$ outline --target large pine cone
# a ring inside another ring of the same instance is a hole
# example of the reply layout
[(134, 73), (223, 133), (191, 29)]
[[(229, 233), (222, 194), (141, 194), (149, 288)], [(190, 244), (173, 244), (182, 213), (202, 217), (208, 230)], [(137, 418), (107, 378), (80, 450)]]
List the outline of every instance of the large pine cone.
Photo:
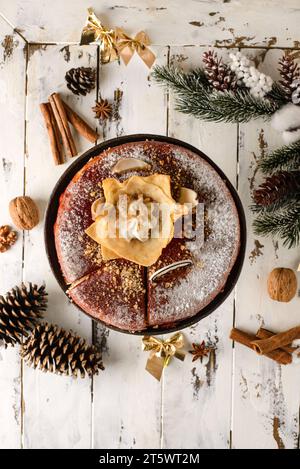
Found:
[(42, 323), (37, 325), (23, 344), (21, 355), (28, 364), (45, 372), (50, 371), (58, 374), (71, 375), (75, 377), (79, 374), (83, 379), (86, 375), (91, 376), (99, 373), (99, 369), (104, 369), (101, 359), (101, 355), (93, 345), (87, 345), (86, 341), (70, 331), (66, 331), (54, 325), (47, 323)]
[(76, 68), (73, 68), (68, 71), (65, 76), (67, 83), (67, 87), (76, 95), (85, 95), (95, 88), (96, 80), (96, 70), (90, 67), (80, 67)]
[(258, 205), (267, 207), (283, 198), (291, 195), (296, 193), (300, 193), (300, 171), (279, 171), (273, 175), (266, 178), (264, 183), (263, 183), (254, 191), (253, 196), (254, 201)]
[(30, 283), (29, 283), (28, 287), (23, 284), (19, 287), (15, 287), (4, 296), (0, 296), (0, 344), (2, 341), (6, 345), (14, 345), (21, 342), (22, 337), (27, 336), (29, 331), (34, 327), (38, 319), (42, 317), (47, 304), (47, 294), (45, 290), (45, 286), (38, 287)]

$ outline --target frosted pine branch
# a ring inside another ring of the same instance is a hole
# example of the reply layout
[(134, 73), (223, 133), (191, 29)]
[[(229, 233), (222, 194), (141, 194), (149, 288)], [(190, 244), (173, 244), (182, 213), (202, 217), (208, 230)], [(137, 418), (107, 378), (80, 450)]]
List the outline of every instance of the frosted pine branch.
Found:
[(267, 119), (277, 110), (279, 106), (276, 102), (266, 99), (259, 98), (252, 95), (246, 90), (239, 90), (235, 92), (227, 91), (218, 92), (213, 90), (210, 86), (203, 71), (199, 70), (186, 74), (179, 70), (173, 67), (155, 67), (153, 74), (154, 80), (160, 84), (167, 85), (174, 91), (177, 96), (176, 103), (176, 109), (181, 112), (192, 115), (205, 121), (226, 122), (239, 123), (248, 122), (252, 119), (262, 117)]
[(272, 152), (267, 155), (259, 162), (259, 166), (261, 170), (265, 173), (271, 173), (280, 170), (293, 170), (300, 169), (300, 140), (290, 145), (286, 145)]
[(266, 236), (279, 236), (283, 241), (283, 245), (289, 248), (291, 248), (299, 245), (300, 239), (300, 201), (298, 201), (287, 208), (283, 208), (273, 213), (264, 213), (259, 215), (253, 224), (254, 232), (259, 235)]

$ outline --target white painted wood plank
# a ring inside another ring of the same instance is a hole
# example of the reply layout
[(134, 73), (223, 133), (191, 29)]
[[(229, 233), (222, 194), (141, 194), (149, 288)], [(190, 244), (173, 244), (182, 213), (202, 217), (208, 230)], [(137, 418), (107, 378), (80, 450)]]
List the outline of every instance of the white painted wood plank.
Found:
[[(107, 352), (105, 358), (106, 369), (104, 377), (96, 377), (94, 381), (94, 448), (158, 448), (160, 444), (161, 391), (160, 386), (144, 369), (148, 355), (141, 351), (141, 337), (121, 334), (117, 332), (106, 330), (98, 325), (97, 334), (101, 341), (105, 337)], [(123, 134), (144, 133), (165, 134), (167, 102), (162, 90), (148, 79), (149, 71), (141, 61), (138, 56), (134, 56), (129, 65), (113, 63), (103, 66), (100, 75), (100, 89), (103, 98), (112, 99), (116, 88), (124, 92), (119, 110), (120, 119), (111, 123), (103, 129), (105, 138), (111, 138)], [(167, 48), (155, 48), (158, 63), (165, 64), (167, 60)]]
[[(30, 46), (30, 53), (28, 67), (27, 130), (26, 194), (38, 201), (42, 219), (52, 189), (58, 178), (68, 165), (54, 166), (46, 132), (39, 108), (39, 103), (44, 102), (52, 92), (60, 92), (63, 98), (68, 97), (69, 104), (90, 122), (93, 122), (91, 107), (95, 99), (96, 90), (85, 97), (77, 97), (68, 90), (64, 78), (66, 71), (72, 67), (97, 65), (97, 50), (95, 46), (85, 47), (71, 46), (66, 50), (59, 46)], [(24, 427), (24, 445), (28, 448), (90, 448), (91, 420), (91, 381), (87, 378), (82, 380), (42, 373), (24, 366), (24, 398), (25, 404)], [(63, 327), (70, 328), (90, 341), (91, 337), (91, 320), (77, 311), (73, 305), (69, 303), (52, 275), (45, 253), (43, 235), (43, 220), (38, 227), (25, 235), (25, 278), (39, 283), (45, 280), (49, 294), (49, 303), (46, 319)], [(79, 148), (83, 150), (91, 146), (90, 142), (80, 139)]]
[[(245, 347), (235, 344), (235, 368), (233, 422), (233, 447), (238, 448), (294, 448), (298, 446), (299, 423), (300, 378), (299, 369), (296, 365), (280, 366), (265, 358), (258, 356)], [(258, 237), (253, 234), (252, 226), (253, 214), (247, 209), (248, 243), (244, 268), (237, 288), (236, 307), (236, 327), (255, 333), (261, 324), (274, 331), (282, 331), (299, 324), (299, 296), (286, 304), (272, 301), (268, 296), (266, 287), (267, 277), (270, 271), (275, 267), (283, 266), (295, 269), (299, 261), (299, 249), (285, 249), (268, 239)], [(283, 145), (281, 138), (275, 131), (270, 128), (270, 124), (257, 121), (240, 127), (239, 152), (240, 164), (239, 185), (241, 197), (246, 210), (251, 202), (249, 186), (256, 185), (261, 177), (255, 177), (256, 162), (265, 151), (273, 150)], [(262, 70), (276, 78), (277, 61), (282, 51), (269, 51), (260, 66)], [(256, 55), (264, 57), (263, 51), (257, 50)], [(261, 246), (257, 248), (257, 240)]]
[[(146, 30), (150, 34), (153, 44), (185, 45), (184, 44), (239, 46), (246, 45), (265, 46), (271, 44), (279, 46), (288, 47), (298, 44), (299, 38), (298, 26), (300, 15), (299, 0), (290, 0), (283, 4), (281, 0), (253, 0), (246, 5), (247, 13), (245, 17), (245, 2), (239, 1), (207, 0), (186, 0), (183, 5), (182, 0), (119, 0), (115, 2), (111, 0), (102, 0), (100, 4), (94, 3), (95, 12), (102, 18), (104, 23), (111, 27), (117, 26), (126, 28), (129, 33), (135, 34), (141, 30)], [(20, 29), (28, 41), (35, 42), (78, 42), (80, 38), (80, 33), (86, 18), (86, 9), (91, 6), (90, 0), (79, 0), (75, 2), (71, 0), (54, 0), (50, 3), (42, 3), (38, 0), (17, 0), (13, 2), (2, 1), (0, 5), (0, 11), (12, 24)]]
[[(18, 35), (14, 34), (11, 28), (0, 19), (0, 130), (1, 145), (0, 156), (0, 185), (1, 189), (0, 206), (0, 225), (11, 224), (8, 208), (9, 201), (23, 191), (24, 130), (25, 90), (25, 69), (26, 65), (24, 51), (25, 43)], [(19, 346), (0, 349), (0, 421), (4, 424), (0, 425), (0, 448), (19, 448), (21, 443), (21, 369), (18, 354)], [(1, 295), (22, 281), (22, 233), (18, 232), (19, 240), (7, 252), (0, 254), (0, 281)]]
[[(154, 43), (185, 44), (210, 44), (215, 42), (259, 45), (270, 42), (292, 47), (298, 38), (298, 2), (293, 1), (281, 8), (278, 2), (252, 2), (247, 11), (247, 26), (244, 22), (240, 4), (190, 1), (190, 8), (182, 8), (182, 2), (155, 2), (157, 6), (145, 1), (122, 0), (116, 5), (107, 1), (100, 7), (108, 24), (122, 25), (130, 32), (146, 29)], [(231, 345), (228, 336), (232, 319), (232, 296), (213, 315), (187, 331), (188, 341), (199, 341), (207, 336), (218, 338), (217, 369), (207, 383), (207, 369), (198, 362), (193, 366), (175, 361), (167, 370), (164, 382), (163, 446), (168, 447), (229, 447), (230, 409)], [(98, 340), (107, 340), (106, 372), (94, 381), (94, 447), (160, 447), (160, 386), (143, 370), (147, 355), (140, 352), (140, 339), (108, 331), (98, 326)], [(299, 374), (295, 367), (279, 367), (236, 344), (233, 410), (233, 447), (296, 447), (299, 424)], [(25, 368), (24, 396), (25, 400), (25, 447), (89, 447), (91, 427), (90, 414), (90, 380), (75, 382), (67, 378), (45, 375)], [(43, 213), (52, 186), (64, 168), (54, 168), (38, 106), (50, 92), (59, 90), (69, 93), (63, 84), (64, 72), (73, 65), (88, 64), (87, 48), (80, 60), (77, 47), (72, 47), (70, 63), (65, 62), (59, 47), (52, 46), (45, 49), (31, 47), (32, 55), (29, 63), (28, 134), (27, 148), (28, 152), (26, 193), (38, 199)], [(275, 265), (296, 268), (297, 250), (276, 249), (272, 243), (261, 238), (263, 257), (252, 257), (255, 236), (250, 234), (245, 267), (238, 286), (236, 323), (238, 327), (254, 331), (260, 324), (263, 316), (266, 326), (279, 330), (298, 324), (299, 297), (288, 305), (276, 304), (267, 298), (265, 287), (267, 274)], [(113, 63), (103, 68), (101, 90), (104, 97), (113, 98), (113, 90), (118, 87), (124, 90), (120, 119), (103, 129), (105, 138), (132, 132), (166, 132), (166, 102), (157, 87), (146, 82), (148, 72), (136, 56), (128, 68)], [(20, 37), (18, 46), (0, 67), (0, 102), (4, 95), (5, 116), (0, 115), (1, 133), (6, 136), (14, 129), (14, 137), (8, 144), (2, 139), (1, 152), (9, 163), (0, 168), (0, 179), (4, 197), (1, 201), (2, 222), (7, 222), (7, 204), (9, 199), (23, 191), (23, 111), (24, 59)], [(7, 1), (0, 8), (12, 22), (23, 29), (26, 37), (34, 41), (78, 41), (88, 2), (78, 1), (75, 9), (73, 2), (51, 2), (51, 11), (32, 0), (28, 4)], [(90, 338), (90, 321), (68, 305), (51, 274), (44, 254), (41, 223), (37, 229), (26, 235), (25, 262), (26, 279), (39, 282), (46, 280), (51, 298), (47, 318)], [(236, 144), (235, 126), (204, 124), (194, 119), (170, 111), (170, 134), (198, 146), (218, 163), (234, 183), (236, 175), (235, 167), (232, 163)], [(0, 447), (17, 447), (20, 443), (20, 385), (19, 364), (15, 350), (1, 350), (0, 373), (0, 419), (7, 422), (0, 432)], [(257, 122), (240, 127), (240, 187), (244, 205), (250, 203), (248, 178), (252, 177), (254, 168), (253, 153), (260, 154), (258, 139), (262, 128), (270, 149), (282, 144), (279, 137), (267, 126)], [(1, 288), (6, 290), (21, 280), (21, 258), (22, 244), (20, 240), (16, 246), (0, 258)], [(187, 64), (199, 65), (200, 50), (174, 47), (172, 53), (191, 57)], [(91, 95), (78, 101), (74, 96), (71, 101), (93, 122), (89, 108), (95, 96)], [(273, 51), (264, 58), (263, 71), (274, 70), (274, 58), (279, 52)], [(164, 63), (166, 51), (161, 47), (158, 59)], [(9, 28), (1, 23), (1, 33), (10, 34)], [(58, 16), (66, 19), (64, 29), (57, 20)], [(205, 22), (203, 26), (194, 25), (191, 21)], [(81, 141), (81, 150), (91, 145)], [(149, 424), (144, 425), (145, 408)], [(91, 60), (96, 61), (94, 49)], [(4, 61), (2, 48), (0, 61)], [(265, 20), (271, 16), (272, 22)]]
[[(205, 359), (201, 365), (200, 359), (193, 364), (189, 353), (184, 363), (174, 360), (164, 373), (163, 399), (163, 446), (167, 448), (229, 448), (230, 442), (231, 393), (232, 348), (227, 338), (233, 321), (233, 293), (211, 316), (202, 320), (197, 324), (183, 331), (186, 341), (187, 349), (191, 349), (191, 342), (211, 341), (216, 347), (215, 363), (212, 356), (210, 361)], [(184, 140), (200, 149), (219, 165), (235, 186), (236, 179), (236, 152), (237, 130), (235, 125), (204, 123), (192, 117), (174, 111), (174, 100), (172, 94), (170, 98), (169, 121), (169, 135)], [(186, 69), (200, 67), (202, 53), (205, 49), (197, 47), (172, 47), (170, 53), (171, 62), (178, 62)]]

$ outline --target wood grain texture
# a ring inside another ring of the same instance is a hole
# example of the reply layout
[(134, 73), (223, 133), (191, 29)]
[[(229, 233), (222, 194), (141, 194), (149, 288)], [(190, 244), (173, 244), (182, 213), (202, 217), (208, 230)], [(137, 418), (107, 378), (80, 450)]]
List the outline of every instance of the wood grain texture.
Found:
[[(299, 423), (299, 374), (295, 365), (281, 367), (245, 348), (235, 344), (235, 364), (233, 422), (233, 448), (294, 448), (298, 446)], [(253, 234), (252, 227), (253, 214), (247, 209), (248, 243), (244, 267), (237, 287), (235, 327), (254, 333), (261, 326), (277, 331), (282, 331), (299, 324), (299, 297), (294, 298), (290, 303), (281, 303), (270, 300), (267, 293), (267, 276), (274, 267), (289, 267), (296, 270), (299, 259), (299, 249), (284, 249), (275, 241), (265, 238), (260, 238)], [(258, 161), (266, 152), (284, 145), (279, 134), (270, 128), (270, 124), (259, 120), (239, 127), (239, 192), (245, 208), (251, 204), (251, 190), (259, 183), (261, 176), (256, 170)], [(260, 62), (259, 69), (277, 79), (276, 67), (281, 51), (267, 51), (257, 50), (255, 54)]]
[[(141, 337), (120, 334), (106, 329), (101, 326), (96, 325), (96, 335), (99, 341), (105, 341), (106, 352), (105, 361), (107, 367), (104, 380), (101, 376), (94, 379), (94, 432), (93, 447), (98, 448), (156, 448), (160, 446), (161, 430), (161, 386), (145, 370), (147, 354), (141, 350)], [(127, 134), (142, 133), (165, 134), (167, 123), (167, 101), (162, 90), (149, 80), (149, 71), (136, 54), (127, 67), (123, 64), (112, 63), (102, 67), (100, 75), (100, 92), (102, 97), (110, 100), (114, 100), (115, 91), (119, 90), (123, 93), (116, 113), (111, 121), (99, 129), (99, 133), (105, 139)], [(167, 48), (156, 47), (157, 63), (163, 64), (167, 63)]]
[[(39, 205), (42, 220), (51, 190), (59, 177), (68, 165), (54, 166), (47, 139), (47, 135), (39, 108), (39, 103), (44, 102), (52, 92), (59, 92), (64, 99), (91, 122), (93, 122), (91, 107), (95, 99), (96, 91), (83, 98), (71, 94), (67, 89), (64, 77), (68, 68), (80, 66), (97, 66), (97, 46), (83, 47), (71, 46), (66, 49), (61, 46), (29, 46), (28, 75), (26, 157), (26, 180), (25, 193), (33, 198)], [(83, 380), (46, 374), (24, 366), (24, 447), (29, 448), (89, 448), (91, 437), (91, 381), (87, 379)], [(43, 235), (43, 221), (37, 228), (25, 234), (25, 278), (38, 282), (45, 280), (49, 294), (49, 304), (46, 319), (63, 327), (71, 329), (90, 341), (92, 331), (91, 320), (77, 311), (69, 302), (59, 287), (51, 272), (45, 253)], [(76, 134), (76, 145), (81, 151), (91, 146), (90, 142), (84, 140)]]
[[(233, 305), (234, 297), (232, 293), (215, 313), (199, 322), (198, 324), (183, 331), (186, 339), (187, 349), (191, 349), (191, 342), (199, 343), (204, 340), (216, 347), (216, 352), (211, 353), (208, 359), (192, 363), (191, 355), (187, 355), (184, 363), (175, 360), (166, 371), (164, 376), (163, 399), (163, 445), (167, 448), (228, 448), (230, 444), (231, 395), (232, 349), (228, 336), (233, 320)], [(236, 180), (237, 160), (236, 147), (237, 129), (235, 125), (205, 123), (183, 114), (174, 111), (174, 101), (172, 93), (170, 97), (169, 122), (169, 135), (184, 140), (200, 149), (219, 165), (234, 185)], [(204, 49), (197, 47), (170, 47), (170, 62), (179, 64), (185, 69), (198, 67)]]
[[(141, 30), (145, 30), (150, 36), (153, 44), (183, 45), (188, 44), (227, 46), (272, 46), (291, 47), (299, 44), (299, 37), (298, 26), (300, 15), (299, 0), (290, 0), (284, 3), (279, 0), (253, 0), (245, 5), (245, 1), (201, 0), (186, 0), (183, 4), (182, 0), (122, 0), (103, 0), (92, 5), (104, 23), (111, 27), (123, 27), (131, 34), (135, 34)], [(0, 12), (16, 27), (20, 29), (29, 42), (79, 42), (80, 34), (87, 17), (87, 8), (91, 6), (90, 0), (76, 0), (76, 7), (73, 0), (54, 0), (50, 3), (45, 3), (38, 0), (31, 0), (27, 2), (17, 0), (13, 2), (2, 2)]]
[[(24, 41), (14, 33), (10, 27), (0, 19), (0, 110), (1, 147), (0, 152), (0, 185), (1, 189), (0, 206), (0, 225), (7, 224), (12, 224), (9, 214), (8, 207), (9, 201), (16, 196), (23, 194), (24, 129), (25, 93), (25, 68), (26, 64), (24, 59), (25, 45)], [(18, 345), (14, 348), (0, 348), (0, 419), (3, 423), (0, 427), (0, 448), (18, 448), (21, 444), (21, 365), (18, 356)], [(1, 295), (22, 281), (22, 250), (23, 242), (22, 233), (19, 230), (17, 243), (4, 253), (0, 254), (0, 281)]]
[[(184, 140), (201, 149), (221, 167), (233, 184), (237, 184), (247, 214), (248, 241), (245, 265), (235, 291), (214, 314), (184, 331), (187, 347), (204, 339), (218, 348), (208, 361), (192, 363), (189, 355), (184, 363), (174, 360), (158, 384), (144, 369), (148, 355), (141, 351), (141, 338), (110, 331), (103, 326), (95, 325), (70, 304), (60, 290), (49, 268), (43, 245), (43, 219), (33, 231), (20, 234), (17, 244), (1, 256), (0, 269), (1, 294), (23, 279), (39, 282), (46, 281), (50, 299), (46, 318), (64, 327), (72, 329), (103, 347), (106, 370), (93, 380), (79, 380), (42, 373), (20, 365), (16, 349), (0, 349), (0, 422), (0, 448), (160, 448), (296, 448), (299, 444), (300, 374), (297, 365), (281, 367), (238, 344), (233, 347), (228, 337), (232, 325), (253, 333), (262, 325), (277, 332), (299, 324), (299, 296), (287, 304), (270, 301), (266, 289), (267, 274), (275, 267), (297, 268), (299, 249), (283, 249), (278, 242), (254, 236), (251, 226), (253, 217), (249, 209), (251, 191), (261, 178), (256, 169), (257, 161), (265, 152), (283, 145), (280, 136), (271, 129), (269, 123), (256, 121), (238, 126), (202, 122), (174, 111), (174, 99), (151, 81), (149, 71), (135, 54), (128, 67), (116, 62), (102, 67), (99, 73), (99, 88), (84, 98), (72, 95), (64, 82), (65, 71), (74, 66), (97, 66), (98, 55), (96, 46), (30, 44), (24, 54), (24, 40), (0, 16), (0, 113), (1, 145), (0, 155), (1, 224), (8, 222), (8, 200), (24, 193), (37, 201), (43, 218), (46, 205), (53, 186), (68, 164), (58, 167), (54, 166), (39, 106), (52, 92), (57, 91), (100, 135), (99, 140), (137, 132), (165, 134)], [(200, 66), (202, 49), (199, 44), (223, 46), (248, 46), (243, 52), (256, 60), (262, 70), (277, 79), (277, 61), (282, 52), (278, 47), (298, 47), (299, 4), (296, 0), (284, 5), (280, 1), (256, 0), (248, 4), (246, 21), (243, 2), (206, 1), (188, 0), (183, 9), (181, 1), (120, 0), (117, 4), (104, 0), (96, 11), (110, 25), (124, 26), (131, 34), (145, 28), (153, 41), (158, 64), (175, 63), (187, 68)], [(50, 5), (31, 0), (25, 3), (18, 0), (0, 5), (0, 12), (16, 26), (28, 41), (78, 41), (89, 3), (85, 0), (60, 2), (53, 0)], [(115, 104), (113, 118), (103, 126), (95, 120), (91, 111), (97, 93)], [(81, 152), (92, 145), (74, 132), (75, 143)], [(257, 49), (261, 44), (275, 49)], [(64, 17), (64, 27), (56, 20)], [(224, 48), (219, 51), (226, 56), (228, 50)]]

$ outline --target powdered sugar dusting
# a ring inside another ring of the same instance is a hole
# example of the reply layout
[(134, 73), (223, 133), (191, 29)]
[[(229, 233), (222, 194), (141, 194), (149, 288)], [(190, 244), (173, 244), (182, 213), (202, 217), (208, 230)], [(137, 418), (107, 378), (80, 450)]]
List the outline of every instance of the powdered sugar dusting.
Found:
[(126, 261), (118, 261), (114, 260), (101, 267), (96, 271), (90, 274), (85, 277), (69, 291), (70, 297), (83, 309), (94, 317), (119, 328), (133, 331), (146, 329), (145, 314), (145, 306), (143, 269), (139, 266)]
[(172, 164), (184, 168), (184, 179), (186, 184), (197, 192), (200, 200), (204, 202), (209, 232), (203, 246), (202, 239), (198, 238), (192, 241), (186, 241), (185, 245), (194, 261), (194, 266), (186, 271), (183, 276), (179, 271), (176, 279), (167, 289), (163, 280), (151, 285), (149, 294), (150, 302), (149, 319), (151, 325), (173, 322), (195, 315), (203, 308), (212, 301), (215, 296), (222, 290), (238, 254), (240, 239), (240, 230), (238, 214), (234, 201), (225, 183), (212, 167), (204, 160), (187, 150), (176, 147), (172, 149)]
[[(180, 186), (189, 187), (197, 192), (199, 200), (205, 204), (207, 235), (204, 245), (201, 245), (202, 240), (184, 241), (184, 248), (194, 263), (193, 267), (175, 275), (175, 280), (166, 288), (164, 280), (149, 284), (148, 321), (152, 325), (175, 322), (198, 313), (205, 306), (222, 290), (238, 254), (240, 242), (240, 230), (238, 214), (234, 201), (225, 183), (211, 165), (197, 155), (184, 148), (166, 143), (149, 141), (128, 143), (105, 151), (102, 155), (91, 160), (81, 171), (81, 177), (71, 182), (66, 191), (58, 218), (57, 244), (64, 272), (73, 281), (100, 266), (102, 262), (98, 255), (98, 265), (95, 258), (88, 258), (86, 244), (92, 242), (85, 237), (84, 230), (92, 223), (90, 208), (93, 201), (101, 195), (101, 181), (108, 176), (122, 181), (135, 174), (146, 175), (157, 173), (171, 175), (172, 191), (175, 199)], [(111, 172), (118, 159), (132, 157), (145, 161), (151, 165), (151, 171), (131, 171), (117, 175)], [(128, 316), (128, 328), (132, 330), (133, 324)], [(165, 263), (164, 252), (159, 262)], [(116, 313), (116, 320), (120, 321), (121, 316)], [(126, 327), (123, 314), (122, 327)], [(176, 248), (180, 248), (180, 244)]]
[[(121, 175), (115, 175), (112, 171), (114, 166), (119, 159), (128, 156), (133, 156), (141, 151), (134, 148), (130, 150), (121, 146), (117, 149), (107, 150), (101, 155), (90, 160), (75, 177), (68, 186), (62, 197), (56, 223), (55, 234), (56, 248), (63, 273), (67, 283), (73, 282), (95, 269), (101, 264), (100, 247), (85, 234), (85, 230), (92, 224), (91, 208), (92, 202), (103, 195), (101, 184), (102, 180), (109, 177), (114, 177), (120, 180), (123, 180), (134, 174), (149, 174), (149, 172), (134, 171)], [(97, 254), (93, 257), (87, 254), (93, 251)]]

